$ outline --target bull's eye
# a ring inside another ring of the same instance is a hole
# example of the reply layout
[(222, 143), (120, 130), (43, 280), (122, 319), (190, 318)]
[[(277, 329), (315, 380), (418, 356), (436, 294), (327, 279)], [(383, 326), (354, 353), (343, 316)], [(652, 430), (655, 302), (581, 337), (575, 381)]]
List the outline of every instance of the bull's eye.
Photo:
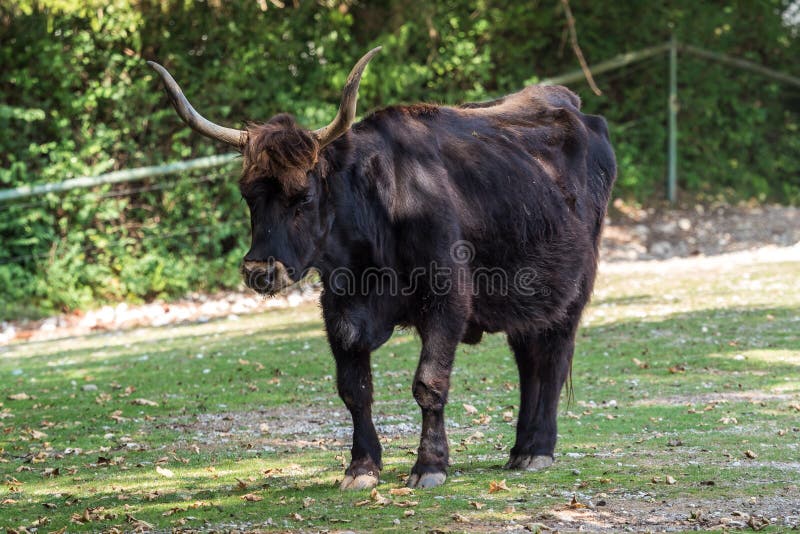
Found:
[(313, 200), (313, 195), (310, 193), (304, 193), (306, 194), (299, 195), (295, 198), (293, 203), (295, 208), (295, 216), (300, 216), (303, 210), (311, 204)]

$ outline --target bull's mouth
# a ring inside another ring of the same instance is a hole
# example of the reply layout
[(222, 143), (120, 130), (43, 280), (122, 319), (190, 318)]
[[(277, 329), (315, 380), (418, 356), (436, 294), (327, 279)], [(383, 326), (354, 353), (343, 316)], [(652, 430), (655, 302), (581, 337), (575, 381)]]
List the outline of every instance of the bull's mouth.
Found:
[(295, 283), (284, 265), (279, 262), (252, 262), (248, 261), (242, 265), (241, 272), (246, 286), (261, 295), (266, 296), (274, 296)]

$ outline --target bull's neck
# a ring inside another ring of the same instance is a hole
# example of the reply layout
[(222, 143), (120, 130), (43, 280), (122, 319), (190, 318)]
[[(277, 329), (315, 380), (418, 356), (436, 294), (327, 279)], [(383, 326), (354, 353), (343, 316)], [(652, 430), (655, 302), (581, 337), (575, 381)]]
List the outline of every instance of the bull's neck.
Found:
[(357, 165), (351, 165), (329, 178), (329, 187), (326, 203), (329, 218), (328, 222), (329, 228), (321, 255), (319, 268), (323, 276), (329, 275), (336, 270), (346, 269), (354, 273), (360, 273), (367, 269), (392, 267), (394, 254), (394, 240), (392, 236), (392, 227), (387, 215), (387, 211), (373, 184), (369, 182), (370, 178), (359, 172)]

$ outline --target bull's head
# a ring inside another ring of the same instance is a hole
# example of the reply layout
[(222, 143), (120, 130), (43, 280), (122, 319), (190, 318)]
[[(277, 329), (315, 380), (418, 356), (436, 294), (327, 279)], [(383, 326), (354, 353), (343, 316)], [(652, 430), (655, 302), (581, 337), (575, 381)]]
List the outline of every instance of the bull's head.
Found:
[(263, 294), (274, 294), (297, 280), (312, 265), (319, 252), (328, 230), (328, 217), (324, 208), (323, 185), (328, 163), (319, 155), (322, 149), (347, 132), (355, 117), (358, 88), (364, 69), (380, 47), (365, 54), (352, 69), (344, 87), (340, 107), (333, 121), (325, 127), (313, 131), (300, 128), (289, 114), (276, 115), (266, 123), (241, 130), (224, 127), (211, 122), (197, 113), (167, 70), (157, 63), (148, 62), (161, 76), (169, 96), (179, 116), (193, 129), (206, 136), (230, 144), (243, 154), (244, 168), (239, 185), (250, 211), (252, 240), (250, 249), (244, 258), (242, 269), (246, 285)]

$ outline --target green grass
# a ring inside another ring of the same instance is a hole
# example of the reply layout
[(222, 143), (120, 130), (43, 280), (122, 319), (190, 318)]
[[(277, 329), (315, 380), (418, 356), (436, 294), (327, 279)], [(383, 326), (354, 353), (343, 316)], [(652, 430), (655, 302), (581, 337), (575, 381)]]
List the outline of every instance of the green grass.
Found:
[[(556, 465), (540, 473), (502, 471), (515, 430), (503, 412), (516, 413), (518, 391), (514, 364), (503, 336), (487, 336), (480, 345), (459, 348), (448, 410), (452, 465), (446, 486), (405, 496), (390, 495), (413, 464), (419, 424), (418, 411), (409, 391), (420, 343), (411, 332), (400, 331), (374, 355), (377, 422), (384, 435), (385, 466), (378, 492), (394, 501), (381, 506), (365, 492), (341, 493), (335, 486), (349, 457), (349, 416), (336, 395), (333, 367), (316, 305), (208, 323), (13, 345), (0, 350), (0, 473), (0, 527), (39, 527), (39, 531), (132, 530), (144, 522), (158, 529), (371, 530), (495, 530), (516, 526), (536, 530), (540, 524), (561, 528), (681, 530), (748, 523), (746, 514), (778, 520), (766, 530), (781, 531), (798, 519), (800, 491), (800, 269), (793, 263), (706, 264), (696, 261), (608, 268), (602, 273), (580, 334), (573, 372), (575, 399), (562, 403)], [(505, 479), (508, 490), (490, 493), (490, 482)], [(470, 416), (461, 405), (473, 404), (480, 413)], [(264, 500), (243, 500), (248, 493)], [(569, 504), (573, 497), (587, 508)], [(23, 392), (30, 399), (11, 400)]]

